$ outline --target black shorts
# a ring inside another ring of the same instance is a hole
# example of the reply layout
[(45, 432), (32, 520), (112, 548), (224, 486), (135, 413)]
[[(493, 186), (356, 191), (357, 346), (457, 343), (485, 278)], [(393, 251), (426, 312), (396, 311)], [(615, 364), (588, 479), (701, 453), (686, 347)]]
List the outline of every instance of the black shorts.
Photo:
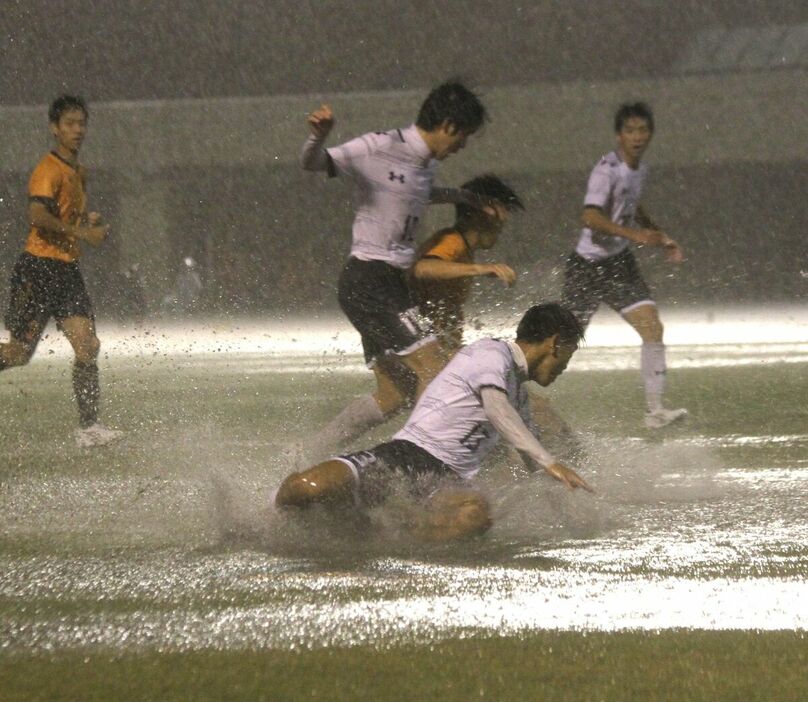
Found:
[(455, 482), (460, 479), (450, 467), (422, 448), (406, 440), (393, 440), (377, 446), (371, 450), (342, 455), (336, 458), (348, 465), (359, 481), (358, 499), (366, 506), (374, 506), (383, 502), (392, 491), (395, 475), (406, 478), (407, 492), (416, 499), (426, 499), (445, 482)]
[(93, 309), (78, 264), (65, 262), (55, 259), (36, 256), (24, 252), (19, 257), (12, 271), (9, 302), (4, 322), (13, 339), (29, 345), (36, 345), (51, 316), (60, 324), (65, 319), (76, 316), (94, 320)]
[(381, 356), (392, 353), (405, 355), (434, 340), (427, 321), (421, 316), (407, 279), (407, 272), (382, 261), (363, 261), (352, 257), (348, 259), (339, 278), (338, 289), (338, 299), (341, 308), (361, 336), (365, 360), (371, 366)]
[(574, 251), (567, 260), (562, 296), (562, 304), (572, 312), (585, 327), (601, 302), (605, 303), (619, 313), (634, 305), (644, 302), (653, 302), (650, 291), (642, 276), (635, 258), (631, 251), (627, 250), (601, 261), (589, 262)]

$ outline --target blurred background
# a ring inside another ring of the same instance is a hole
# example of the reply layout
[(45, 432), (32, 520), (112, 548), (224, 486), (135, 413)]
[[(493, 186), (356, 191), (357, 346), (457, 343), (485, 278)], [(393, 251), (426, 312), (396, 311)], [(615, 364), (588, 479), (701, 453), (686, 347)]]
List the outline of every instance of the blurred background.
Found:
[[(649, 251), (640, 258), (659, 300), (670, 304), (780, 302), (807, 299), (808, 267), (805, 222), (808, 173), (808, 4), (794, 2), (625, 0), (621, 2), (481, 0), (471, 2), (307, 0), (159, 0), (147, 3), (122, 0), (4, 0), (0, 5), (1, 68), (0, 73), (0, 306), (5, 307), (8, 275), (26, 237), (26, 186), (31, 170), (50, 145), (46, 105), (60, 92), (80, 93), (90, 102), (90, 126), (81, 157), (90, 170), (90, 203), (112, 223), (112, 238), (99, 250), (86, 250), (82, 267), (100, 316), (126, 317), (179, 308), (210, 313), (336, 311), (336, 279), (350, 244), (350, 184), (303, 172), (296, 160), (307, 131), (305, 114), (327, 99), (338, 117), (329, 145), (364, 132), (409, 125), (430, 87), (450, 77), (459, 76), (480, 91), (493, 120), (440, 170), (440, 184), (454, 185), (487, 170), (505, 177), (524, 197), (528, 211), (514, 218), (495, 255), (520, 271), (520, 298), (557, 297), (563, 260), (574, 243), (588, 173), (599, 157), (613, 147), (612, 117), (620, 101), (645, 99), (656, 109), (657, 133), (646, 158), (652, 169), (645, 196), (646, 210), (685, 247), (688, 263), (674, 270)], [(453, 220), (451, 207), (433, 208), (420, 236)], [(484, 297), (487, 306), (510, 298), (490, 284)]]

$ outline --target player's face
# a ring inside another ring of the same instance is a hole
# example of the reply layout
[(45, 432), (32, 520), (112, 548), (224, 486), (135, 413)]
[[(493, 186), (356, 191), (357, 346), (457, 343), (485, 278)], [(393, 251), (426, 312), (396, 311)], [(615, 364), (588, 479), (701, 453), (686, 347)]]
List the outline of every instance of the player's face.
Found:
[(617, 136), (619, 149), (627, 162), (632, 165), (638, 163), (641, 159), (651, 140), (653, 133), (647, 120), (641, 117), (631, 117), (626, 120)]
[(564, 343), (558, 341), (554, 343), (552, 352), (543, 356), (530, 370), (530, 378), (542, 386), (545, 387), (553, 383), (565, 370), (572, 356), (577, 349), (577, 344), (568, 342)]
[(51, 123), (51, 131), (56, 139), (57, 145), (60, 149), (74, 154), (78, 152), (82, 144), (86, 134), (87, 124), (87, 119), (85, 113), (79, 109), (72, 109), (64, 112), (60, 117), (58, 123)]
[(467, 140), (474, 132), (466, 132), (457, 128), (446, 120), (436, 131), (433, 146), (435, 160), (443, 160), (465, 147)]
[(496, 244), (503, 227), (507, 221), (509, 214), (503, 207), (498, 211), (496, 216), (485, 216), (485, 225), (479, 228), (478, 248), (487, 250), (493, 248)]

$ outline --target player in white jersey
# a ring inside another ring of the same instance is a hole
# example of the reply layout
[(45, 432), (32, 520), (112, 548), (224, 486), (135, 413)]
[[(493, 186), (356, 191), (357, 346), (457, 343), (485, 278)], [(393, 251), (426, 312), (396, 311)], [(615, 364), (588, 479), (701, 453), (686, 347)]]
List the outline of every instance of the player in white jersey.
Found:
[(653, 135), (654, 125), (652, 110), (645, 103), (623, 104), (615, 115), (617, 149), (602, 157), (591, 173), (584, 202), (583, 227), (576, 248), (567, 261), (562, 299), (562, 303), (571, 309), (585, 327), (602, 301), (621, 314), (642, 338), (641, 365), (647, 408), (643, 421), (647, 428), (661, 428), (687, 415), (686, 409), (666, 409), (663, 404), (666, 364), (662, 325), (656, 305), (638, 267), (630, 246), (632, 242), (640, 245), (662, 247), (669, 262), (679, 264), (683, 259), (682, 251), (677, 243), (657, 226), (639, 205), (648, 167), (641, 161)]
[(309, 114), (310, 135), (304, 144), (300, 160), (304, 168), (350, 178), (354, 184), (355, 204), (351, 252), (338, 284), (339, 305), (361, 336), (366, 363), (374, 372), (378, 386), (374, 394), (356, 398), (318, 434), (321, 446), (332, 446), (351, 440), (413, 401), (444, 364), (439, 344), (419, 314), (406, 273), (416, 260), (416, 233), (427, 204), (461, 202), (494, 210), (494, 205), (460, 189), (434, 187), (437, 164), (465, 146), (467, 138), (481, 127), (486, 118), (485, 109), (475, 94), (459, 83), (449, 82), (434, 88), (421, 107), (415, 124), (405, 128), (367, 134), (326, 150), (323, 145), (334, 124), (333, 110), (326, 104)]
[[(525, 382), (534, 381), (543, 386), (550, 385), (564, 370), (583, 336), (583, 329), (573, 314), (554, 302), (530, 308), (519, 323), (515, 342), (486, 338), (460, 349), (422, 394), (405, 426), (388, 442), (369, 450), (337, 457), (286, 477), (275, 495), (275, 506), (304, 508), (314, 503), (375, 505), (386, 498), (392, 472), (410, 477), (415, 495), (425, 497), (425, 511), (412, 527), (417, 537), (430, 541), (443, 541), (485, 532), (491, 525), (491, 510), (485, 496), (470, 486), (484, 458), (501, 436), (517, 449), (531, 470), (542, 469), (571, 489), (591, 489), (576, 472), (556, 460), (540, 443), (538, 430), (530, 418)], [(426, 495), (417, 493), (424, 475), (435, 477), (440, 488)]]

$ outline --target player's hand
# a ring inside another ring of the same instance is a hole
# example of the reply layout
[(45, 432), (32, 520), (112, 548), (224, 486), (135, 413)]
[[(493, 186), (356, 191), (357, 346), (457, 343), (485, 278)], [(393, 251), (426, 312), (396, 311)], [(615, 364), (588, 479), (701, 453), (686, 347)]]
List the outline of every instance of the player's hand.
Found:
[(579, 488), (579, 487), (591, 493), (594, 491), (583, 478), (580, 477), (576, 472), (560, 463), (554, 463), (545, 468), (546, 472), (554, 478), (562, 483), (572, 490)]
[(311, 112), (308, 116), (307, 120), (312, 134), (318, 138), (323, 139), (328, 135), (333, 127), (335, 121), (332, 109), (328, 104), (322, 104), (319, 108)]
[(513, 285), (517, 276), (516, 272), (509, 266), (503, 263), (496, 263), (492, 264), (484, 264), (485, 275), (497, 277), (509, 287)]
[(684, 255), (682, 250), (678, 243), (667, 236), (667, 241), (663, 245), (665, 257), (667, 262), (677, 264), (682, 263), (684, 259)]
[(90, 226), (98, 226), (102, 224), (103, 219), (101, 214), (97, 212), (89, 212), (87, 216), (87, 221)]
[(98, 246), (104, 242), (108, 236), (109, 232), (109, 225), (101, 225), (97, 226), (93, 226), (78, 228), (74, 231), (75, 238), (85, 241), (94, 246)]

